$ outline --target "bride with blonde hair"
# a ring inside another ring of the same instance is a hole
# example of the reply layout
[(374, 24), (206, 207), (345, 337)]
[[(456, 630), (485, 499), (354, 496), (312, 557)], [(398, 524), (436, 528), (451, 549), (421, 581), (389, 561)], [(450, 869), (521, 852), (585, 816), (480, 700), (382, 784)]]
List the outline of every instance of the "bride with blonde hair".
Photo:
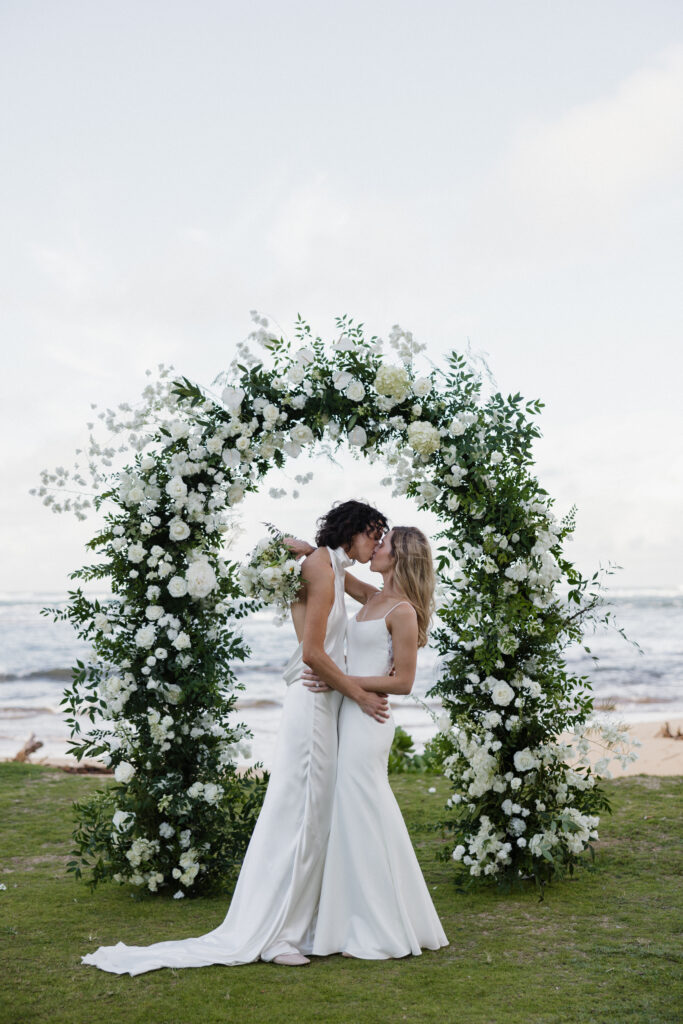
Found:
[[(337, 953), (364, 959), (396, 958), (449, 944), (436, 913), (399, 808), (388, 781), (387, 764), (395, 729), (393, 716), (382, 722), (363, 715), (357, 704), (343, 696), (339, 716), (338, 758), (333, 810), (312, 952), (315, 956)], [(418, 647), (426, 645), (428, 625), (433, 611), (435, 579), (430, 546), (424, 534), (415, 527), (395, 527), (376, 544), (369, 567), (383, 576), (382, 590), (345, 573), (346, 591), (364, 606), (358, 614), (350, 617), (347, 628), (347, 673), (327, 659), (304, 652), (304, 661), (311, 667), (303, 673), (304, 684), (314, 693), (356, 684), (373, 693), (408, 694), (414, 683)]]

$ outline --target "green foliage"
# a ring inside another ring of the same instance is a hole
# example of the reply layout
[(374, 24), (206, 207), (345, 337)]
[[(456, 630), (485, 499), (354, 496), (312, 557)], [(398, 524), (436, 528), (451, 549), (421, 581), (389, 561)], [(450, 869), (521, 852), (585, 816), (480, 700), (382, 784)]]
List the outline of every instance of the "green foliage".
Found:
[(396, 726), (388, 761), (388, 773), (397, 773), (409, 771), (422, 771), (426, 766), (424, 758), (414, 752), (414, 739), (400, 726)]

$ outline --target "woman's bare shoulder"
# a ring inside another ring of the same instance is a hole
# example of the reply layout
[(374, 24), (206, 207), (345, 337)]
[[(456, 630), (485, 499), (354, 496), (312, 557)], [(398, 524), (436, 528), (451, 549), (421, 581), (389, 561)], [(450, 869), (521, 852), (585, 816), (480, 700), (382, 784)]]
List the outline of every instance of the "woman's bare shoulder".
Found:
[(332, 569), (330, 554), (326, 547), (319, 547), (304, 559), (302, 566), (302, 572), (305, 578), (310, 578), (312, 574), (313, 576)]
[(417, 613), (415, 608), (410, 602), (404, 601), (390, 609), (386, 616), (386, 620), (398, 623), (403, 623), (412, 622), (417, 620)]

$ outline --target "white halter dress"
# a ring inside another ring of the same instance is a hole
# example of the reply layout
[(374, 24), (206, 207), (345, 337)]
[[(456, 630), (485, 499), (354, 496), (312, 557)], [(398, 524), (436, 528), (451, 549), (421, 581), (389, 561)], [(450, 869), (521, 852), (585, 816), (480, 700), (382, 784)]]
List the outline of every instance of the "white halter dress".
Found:
[[(339, 746), (334, 805), (313, 949), (313, 954), (326, 955), (342, 951), (362, 959), (385, 959), (420, 954), (422, 948), (434, 950), (449, 944), (430, 897), (401, 813), (388, 781), (388, 758), (395, 730), (393, 715), (382, 724), (362, 712), (358, 704), (344, 697), (339, 717)], [(385, 618), (349, 621), (347, 633), (347, 673), (355, 676), (388, 674), (392, 664), (391, 639)]]
[[(112, 973), (136, 975), (163, 967), (178, 968), (244, 964), (258, 959), (269, 960), (280, 954), (311, 951), (331, 817), (337, 760), (337, 726), (341, 695), (335, 691), (312, 694), (301, 682), (303, 645), (299, 643), (284, 672), (287, 688), (270, 780), (259, 818), (251, 838), (226, 918), (216, 929), (202, 936), (158, 942), (147, 946), (106, 945), (82, 957), (82, 962)], [(345, 668), (344, 652), (347, 617), (344, 601), (344, 569), (352, 563), (342, 548), (328, 549), (335, 576), (334, 603), (328, 617), (324, 649), (338, 667)]]

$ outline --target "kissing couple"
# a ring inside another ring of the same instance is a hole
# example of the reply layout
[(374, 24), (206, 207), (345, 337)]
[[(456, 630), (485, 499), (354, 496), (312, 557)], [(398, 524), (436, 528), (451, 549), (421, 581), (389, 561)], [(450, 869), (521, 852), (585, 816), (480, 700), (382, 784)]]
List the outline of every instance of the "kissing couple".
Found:
[[(290, 966), (309, 964), (309, 955), (339, 954), (362, 959), (399, 958), (448, 945), (387, 777), (388, 760), (395, 729), (387, 694), (409, 694), (414, 681), (418, 648), (425, 645), (434, 603), (435, 576), (428, 539), (416, 527), (389, 527), (384, 515), (368, 504), (353, 500), (337, 504), (319, 520), (315, 547), (292, 538), (287, 542), (296, 557), (304, 556), (301, 593), (291, 609), (298, 645), (284, 671), (287, 688), (271, 774), (260, 814), (248, 847), (226, 918), (216, 929), (202, 936), (158, 942), (148, 946), (104, 945), (81, 960), (111, 973), (135, 975), (164, 967), (232, 966), (262, 960)], [(355, 562), (366, 563), (384, 579), (381, 590), (346, 571)], [(362, 605), (357, 615), (346, 616), (345, 593)]]

